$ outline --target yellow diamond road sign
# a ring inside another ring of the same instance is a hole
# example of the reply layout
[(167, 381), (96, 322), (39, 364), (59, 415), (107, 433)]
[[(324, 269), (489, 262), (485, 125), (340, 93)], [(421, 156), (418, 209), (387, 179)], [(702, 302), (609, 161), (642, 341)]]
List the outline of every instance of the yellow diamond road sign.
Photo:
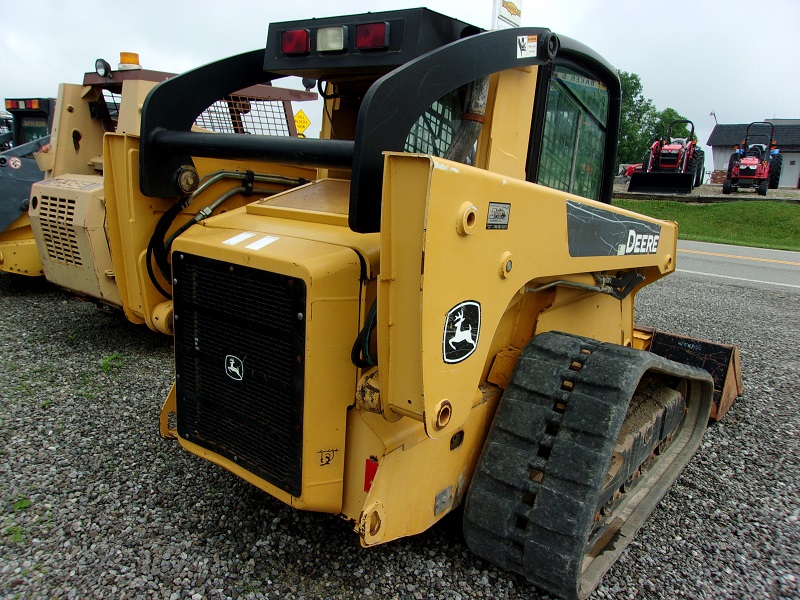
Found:
[(301, 134), (310, 126), (311, 122), (310, 120), (302, 110), (300, 110), (295, 114), (294, 119), (295, 123), (298, 134)]

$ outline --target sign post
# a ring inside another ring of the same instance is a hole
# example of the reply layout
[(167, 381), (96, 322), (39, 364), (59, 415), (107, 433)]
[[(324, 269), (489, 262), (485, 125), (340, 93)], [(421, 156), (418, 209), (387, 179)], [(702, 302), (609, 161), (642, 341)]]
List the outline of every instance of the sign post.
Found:
[(310, 126), (311, 122), (310, 120), (302, 110), (299, 110), (294, 117), (295, 124), (297, 131), (299, 137), (304, 137), (304, 133), (306, 129)]
[(493, 5), (493, 10), (492, 27), (495, 29), (504, 29), (517, 27), (521, 27), (522, 0), (494, 0)]

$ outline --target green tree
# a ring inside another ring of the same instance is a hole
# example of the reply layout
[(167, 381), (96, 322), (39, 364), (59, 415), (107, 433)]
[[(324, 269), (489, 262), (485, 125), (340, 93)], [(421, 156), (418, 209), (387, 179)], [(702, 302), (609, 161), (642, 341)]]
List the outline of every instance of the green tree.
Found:
[(621, 116), (620, 133), (618, 149), (618, 162), (623, 163), (640, 163), (652, 140), (655, 117), (655, 107), (650, 99), (644, 97), (642, 84), (638, 74), (619, 71), (622, 95), (621, 102)]
[[(618, 149), (618, 163), (636, 163), (641, 162), (656, 136), (667, 135), (669, 126), (673, 121), (686, 119), (676, 111), (668, 107), (661, 111), (657, 110), (652, 100), (644, 96), (642, 83), (638, 74), (619, 71), (622, 93), (620, 135)], [(680, 124), (672, 131), (673, 137), (687, 137), (690, 129), (684, 124)]]
[[(656, 119), (656, 129), (664, 135), (667, 135), (670, 126), (674, 121), (687, 119), (674, 109), (669, 107), (657, 114)], [(675, 126), (672, 131), (672, 136), (685, 138), (689, 136), (690, 128), (687, 124), (683, 123)]]

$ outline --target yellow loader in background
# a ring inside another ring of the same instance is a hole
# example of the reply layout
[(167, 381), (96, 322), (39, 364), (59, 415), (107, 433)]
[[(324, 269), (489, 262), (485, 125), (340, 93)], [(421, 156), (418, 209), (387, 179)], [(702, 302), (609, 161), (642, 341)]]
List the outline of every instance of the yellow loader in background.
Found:
[[(142, 104), (150, 89), (175, 75), (141, 68), (135, 53), (122, 53), (118, 70), (99, 58), (95, 72), (85, 73), (82, 85), (60, 84), (50, 148), (36, 156), (46, 178), (32, 187), (28, 216), (44, 274), (49, 281), (91, 301), (120, 310), (134, 323), (146, 323), (151, 329), (171, 334), (172, 322), (169, 278), (151, 257), (149, 247), (154, 231), (163, 237), (189, 222), (248, 203), (255, 189), (263, 195), (286, 188), (284, 180), (263, 182), (259, 179), (243, 183), (244, 174), (230, 172), (236, 165), (219, 164), (213, 174), (200, 163), (196, 183), (202, 182), (183, 206), (164, 215), (174, 203), (157, 198), (144, 198), (138, 191), (138, 151)], [(196, 116), (195, 128), (205, 131), (222, 131), (241, 136), (264, 134), (289, 137), (297, 135), (291, 102), (313, 100), (317, 94), (262, 85), (229, 92)], [(295, 175), (287, 180), (295, 185), (306, 180)], [(203, 210), (211, 203), (214, 209)]]
[(5, 112), (0, 115), (0, 271), (31, 277), (43, 275), (42, 267), (32, 234), (28, 214), (31, 186), (34, 182), (42, 180), (42, 175), (34, 155), (48, 145), (56, 99), (48, 98), (6, 98), (5, 103)]
[[(678, 226), (610, 206), (620, 115), (620, 85), (616, 70), (590, 48), (540, 27), (487, 31), (428, 10), (416, 9), (270, 24), (266, 49), (231, 57), (160, 83), (144, 100), (140, 136), (106, 135), (104, 157), (114, 163), (114, 185), (106, 186), (110, 234), (127, 221), (125, 210), (180, 215), (215, 173), (232, 173), (228, 186), (253, 187), (255, 200), (178, 230), (168, 217), (139, 239), (129, 272), (114, 268), (123, 306), (132, 281), (163, 294), (127, 301), (134, 314), (174, 315), (176, 381), (161, 413), (161, 433), (295, 508), (339, 514), (353, 525), (365, 547), (424, 531), (462, 505), (466, 542), (474, 552), (560, 597), (583, 598), (590, 594), (698, 448), (712, 409), (720, 416), (738, 392), (736, 348), (684, 338), (658, 342), (659, 332), (634, 326), (634, 300), (639, 289), (675, 271)], [(315, 80), (324, 100), (321, 139), (202, 132), (193, 128), (200, 113), (231, 91), (291, 77)], [(714, 374), (695, 366), (698, 360), (719, 365)], [(254, 190), (263, 181), (270, 194)]]

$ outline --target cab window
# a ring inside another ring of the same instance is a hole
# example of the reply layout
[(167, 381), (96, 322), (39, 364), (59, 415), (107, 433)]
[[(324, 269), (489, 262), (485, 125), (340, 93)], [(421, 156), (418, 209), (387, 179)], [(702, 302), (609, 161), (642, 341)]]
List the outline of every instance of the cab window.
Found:
[(601, 188), (606, 130), (609, 106), (608, 88), (599, 80), (576, 68), (563, 65), (555, 65), (549, 84), (538, 176), (538, 183), (546, 186), (592, 199), (599, 199)]

